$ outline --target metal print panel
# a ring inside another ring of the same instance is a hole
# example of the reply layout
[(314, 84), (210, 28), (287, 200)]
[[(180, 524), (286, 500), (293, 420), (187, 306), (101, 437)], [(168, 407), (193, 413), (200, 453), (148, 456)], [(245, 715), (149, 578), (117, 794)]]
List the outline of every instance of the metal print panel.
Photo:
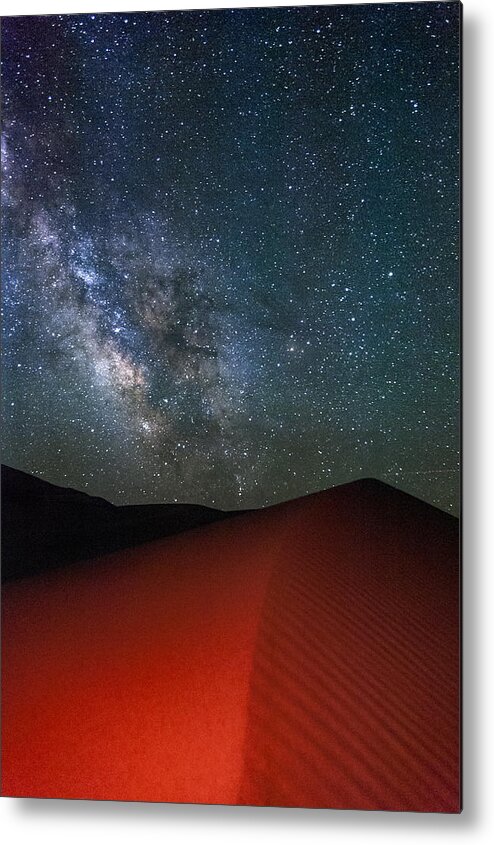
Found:
[(456, 1), (354, 5), (11, 17), (2, 19), (2, 281), (3, 287), (2, 790), (8, 796), (261, 805), (454, 813), (460, 812), (459, 585), (459, 280), (460, 6)]

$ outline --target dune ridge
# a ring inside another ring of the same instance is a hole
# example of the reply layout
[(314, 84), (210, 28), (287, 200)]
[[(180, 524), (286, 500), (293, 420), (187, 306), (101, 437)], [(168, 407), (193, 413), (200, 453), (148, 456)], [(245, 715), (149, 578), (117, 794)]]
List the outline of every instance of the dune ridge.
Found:
[[(324, 494), (298, 501), (291, 513), (291, 544), (272, 573), (259, 628), (253, 662), (244, 771), (239, 803), (291, 806), (331, 807), (458, 812), (459, 803), (458, 600), (458, 572), (455, 562), (456, 528), (454, 520), (398, 493), (370, 482), (360, 482), (358, 501), (354, 499), (355, 485), (339, 489), (338, 506), (328, 510)], [(417, 519), (423, 527), (421, 536), (403, 535), (404, 518), (411, 528)], [(319, 543), (308, 545), (305, 540), (308, 521), (319, 534)], [(435, 548), (427, 547), (437, 528), (436, 519), (443, 529)], [(355, 520), (361, 524), (361, 531), (355, 534)]]

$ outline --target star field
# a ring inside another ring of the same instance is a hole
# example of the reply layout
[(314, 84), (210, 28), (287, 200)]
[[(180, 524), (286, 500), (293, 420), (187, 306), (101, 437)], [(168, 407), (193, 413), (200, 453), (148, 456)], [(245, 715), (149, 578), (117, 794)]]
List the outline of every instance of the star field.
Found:
[(2, 22), (2, 135), (4, 427), (3, 461), (24, 470), (120, 503), (186, 501), (232, 509), (267, 505), (364, 476), (375, 476), (453, 513), (458, 509), (459, 244), (459, 7), (456, 2), (5, 18)]

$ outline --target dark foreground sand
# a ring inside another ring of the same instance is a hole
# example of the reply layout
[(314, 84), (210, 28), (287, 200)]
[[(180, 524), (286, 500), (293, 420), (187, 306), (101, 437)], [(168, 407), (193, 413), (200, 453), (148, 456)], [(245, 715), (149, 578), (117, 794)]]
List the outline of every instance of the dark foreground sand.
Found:
[(459, 710), (458, 525), (455, 519), (377, 482), (363, 481), (86, 562), (6, 584), (3, 590), (3, 767), (3, 795), (454, 812), (459, 812)]

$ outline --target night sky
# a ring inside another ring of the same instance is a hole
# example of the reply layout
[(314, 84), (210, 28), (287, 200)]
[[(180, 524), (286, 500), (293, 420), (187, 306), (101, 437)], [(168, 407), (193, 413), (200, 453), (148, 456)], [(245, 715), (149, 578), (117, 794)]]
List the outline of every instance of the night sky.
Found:
[(3, 399), (3, 461), (27, 472), (121, 503), (190, 501), (223, 508), (259, 507), (366, 476), (379, 478), (449, 511), (458, 510), (459, 286), (459, 4), (427, 3), (8, 18), (2, 19)]

